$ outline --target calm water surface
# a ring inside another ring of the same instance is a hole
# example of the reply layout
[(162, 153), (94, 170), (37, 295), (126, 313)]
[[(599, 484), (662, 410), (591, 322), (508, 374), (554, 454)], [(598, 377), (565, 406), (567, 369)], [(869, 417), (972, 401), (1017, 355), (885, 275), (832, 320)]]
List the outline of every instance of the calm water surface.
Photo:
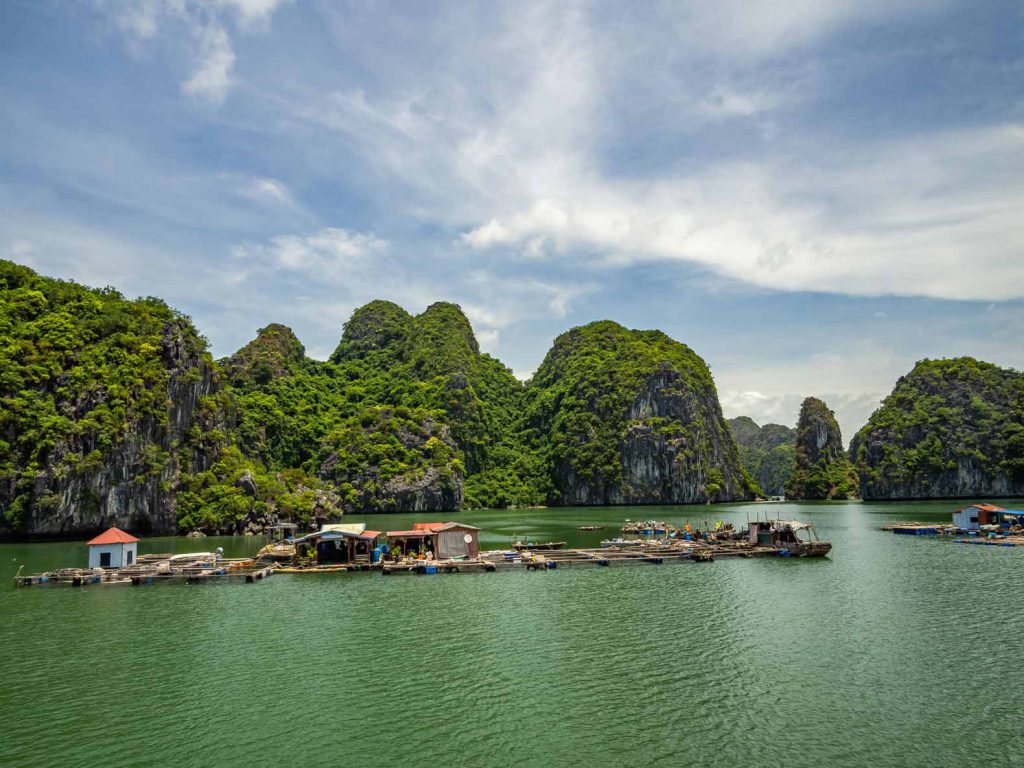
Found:
[[(877, 526), (891, 519), (945, 520), (955, 504), (872, 505), (839, 503), (660, 508), (541, 510), (463, 513), (458, 518), (483, 527), (482, 545), (503, 547), (514, 534), (587, 545), (615, 532), (623, 518), (649, 516), (681, 522), (701, 514), (741, 523), (761, 510), (811, 521), (835, 545), (830, 558), (816, 561), (764, 559), (512, 573), (383, 578), (378, 575), (278, 575), (260, 584), (14, 590), (11, 578), (22, 563), (29, 572), (86, 562), (83, 543), (0, 545), (0, 766), (231, 766), (456, 765), (947, 766), (1024, 764), (1024, 674), (1019, 660), (1024, 649), (1024, 549), (966, 546), (881, 532)], [(224, 546), (229, 556), (252, 553), (263, 539), (145, 539), (139, 553)], [(361, 517), (373, 528), (405, 528), (430, 516)], [(606, 524), (605, 532), (577, 533), (582, 524)]]

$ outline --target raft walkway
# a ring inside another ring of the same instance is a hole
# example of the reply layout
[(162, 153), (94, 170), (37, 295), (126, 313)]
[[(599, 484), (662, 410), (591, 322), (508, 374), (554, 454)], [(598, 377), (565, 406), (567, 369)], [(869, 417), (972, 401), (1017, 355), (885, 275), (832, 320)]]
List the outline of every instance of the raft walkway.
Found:
[(140, 586), (158, 583), (175, 582), (190, 584), (221, 582), (257, 583), (273, 575), (274, 566), (255, 567), (252, 560), (221, 560), (215, 565), (210, 563), (179, 566), (168, 566), (164, 563), (145, 563), (114, 569), (69, 568), (28, 575), (15, 575), (14, 580), (17, 587), (40, 586), (114, 586), (123, 585)]
[(751, 545), (745, 542), (697, 542), (666, 544), (647, 543), (639, 547), (626, 547), (579, 548), (538, 552), (499, 550), (482, 552), (478, 558), (470, 560), (420, 560), (371, 564), (363, 563), (300, 566), (290, 565), (276, 566), (276, 573), (305, 575), (350, 572), (379, 572), (383, 575), (424, 575), (492, 572), (518, 570), (535, 571), (574, 567), (601, 567), (644, 564), (657, 565), (672, 561), (709, 562), (719, 558), (784, 557), (790, 555), (789, 550), (781, 547)]
[(1024, 535), (1005, 536), (968, 538), (958, 539), (954, 540), (954, 543), (961, 544), (988, 546), (1017, 547), (1024, 546)]

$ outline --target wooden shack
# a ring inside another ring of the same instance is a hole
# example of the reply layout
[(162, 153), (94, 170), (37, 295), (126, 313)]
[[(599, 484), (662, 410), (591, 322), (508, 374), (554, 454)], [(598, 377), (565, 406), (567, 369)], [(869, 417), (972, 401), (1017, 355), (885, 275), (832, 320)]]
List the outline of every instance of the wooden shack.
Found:
[(478, 557), (479, 551), (478, 535), (480, 529), (466, 524), (454, 522), (448, 522), (436, 530), (438, 559), (474, 559)]
[(308, 555), (313, 557), (319, 565), (364, 562), (370, 562), (372, 552), (382, 532), (367, 530), (364, 523), (355, 524), (338, 524), (324, 525), (320, 530), (295, 539), (296, 553), (300, 556)]
[(412, 530), (388, 531), (386, 535), (393, 549), (397, 549), (403, 556), (421, 552), (431, 552), (437, 560), (460, 559), (476, 559), (479, 553), (479, 528), (456, 522), (415, 523)]

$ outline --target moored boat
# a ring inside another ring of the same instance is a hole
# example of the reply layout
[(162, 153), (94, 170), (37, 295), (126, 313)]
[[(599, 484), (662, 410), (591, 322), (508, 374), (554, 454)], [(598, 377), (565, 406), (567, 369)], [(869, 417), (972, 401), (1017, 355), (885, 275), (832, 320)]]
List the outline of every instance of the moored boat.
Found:
[(796, 557), (818, 557), (827, 555), (831, 549), (831, 542), (820, 541), (813, 526), (809, 523), (793, 520), (770, 520), (751, 521), (748, 528), (749, 544), (779, 548), (782, 555)]
[(512, 548), (518, 551), (553, 551), (561, 549), (566, 545), (567, 541), (530, 542), (521, 540), (517, 540), (512, 543)]

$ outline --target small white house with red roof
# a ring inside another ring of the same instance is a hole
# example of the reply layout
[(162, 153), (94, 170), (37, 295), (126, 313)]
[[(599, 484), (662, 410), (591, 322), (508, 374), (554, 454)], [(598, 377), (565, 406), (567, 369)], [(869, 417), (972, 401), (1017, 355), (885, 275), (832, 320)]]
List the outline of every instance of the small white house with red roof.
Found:
[(138, 539), (115, 527), (111, 527), (106, 531), (88, 542), (90, 568), (116, 568), (133, 565), (137, 560), (137, 547)]

